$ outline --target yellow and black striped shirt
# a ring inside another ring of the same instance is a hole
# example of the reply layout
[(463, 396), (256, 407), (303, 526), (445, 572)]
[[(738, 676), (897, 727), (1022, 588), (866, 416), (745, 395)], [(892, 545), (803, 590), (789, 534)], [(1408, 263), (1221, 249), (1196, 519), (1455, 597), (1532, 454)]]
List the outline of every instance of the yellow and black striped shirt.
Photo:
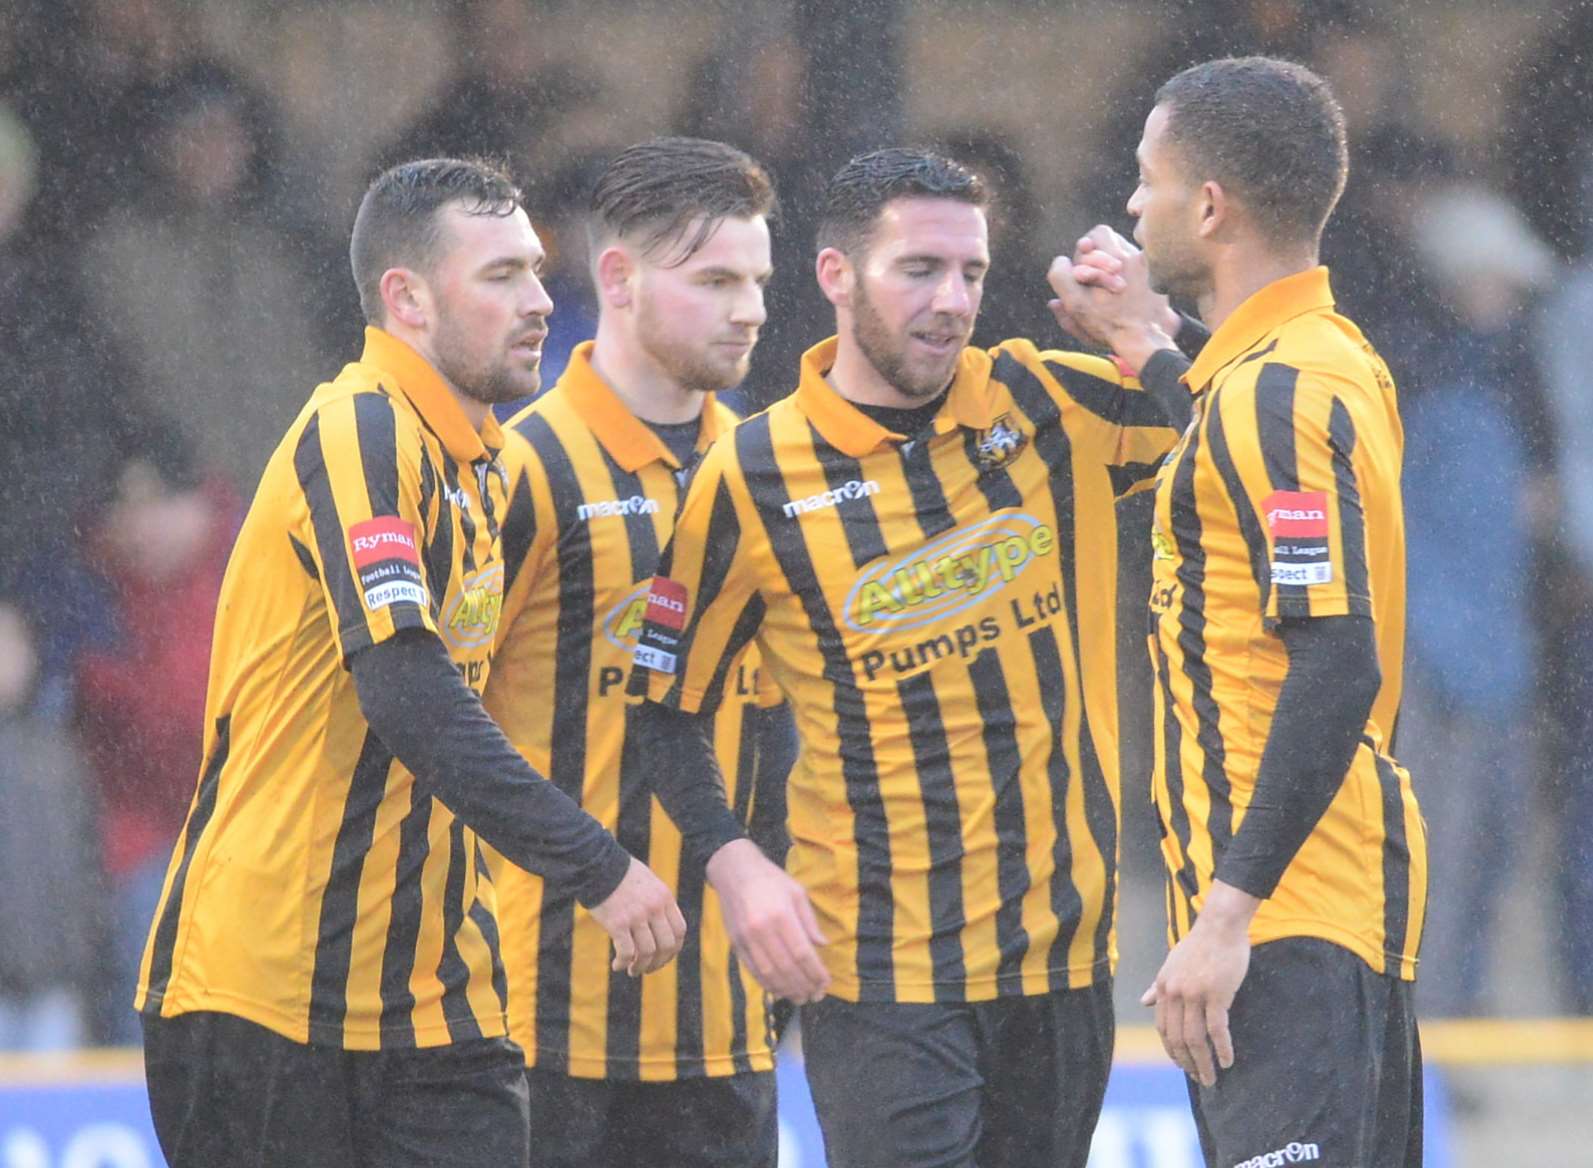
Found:
[(202, 1009), (241, 1016), (298, 1041), (354, 1049), (428, 1046), (505, 1033), (506, 988), (499, 954), (493, 891), (477, 837), (425, 791), (372, 733), (361, 714), (346, 660), (406, 628), (435, 632), (472, 689), (484, 686), (504, 588), (498, 520), (507, 502), (491, 417), (478, 434), (432, 367), (404, 343), (373, 327), (360, 360), (318, 387), (272, 456), (233, 551), (219, 598), (207, 702), (203, 771), (172, 860), (142, 965), (137, 1007), (165, 1018)]
[(1253, 921), (1253, 943), (1296, 935), (1323, 938), (1356, 952), (1376, 971), (1414, 978), (1426, 893), (1425, 834), (1409, 775), (1392, 759), (1388, 745), (1401, 693), (1405, 598), (1405, 552), (1400, 481), (1403, 439), (1393, 383), (1384, 364), (1352, 322), (1335, 313), (1326, 268), (1316, 268), (1272, 283), (1249, 298), (1220, 326), (1184, 378), (1196, 394), (1196, 418), (1157, 476), (1150, 647), (1159, 690), (1153, 794), (1162, 821), (1171, 937), (1186, 934), (1211, 882), (1214, 864), (1244, 820), (1289, 661), (1276, 624), (1282, 620), (1354, 614), (1374, 620), (1383, 683), (1343, 786)]
[[(660, 549), (669, 537), (686, 472), (656, 434), (631, 413), (592, 367), (590, 342), (578, 346), (557, 386), (508, 423), (503, 457), (512, 496), (504, 527), (504, 554), (509, 581), (486, 707), (528, 761), (584, 807), (675, 890), (690, 930), (680, 956), (665, 969), (638, 980), (608, 970), (609, 936), (573, 898), (489, 853), (499, 892), (512, 1033), (531, 1064), (580, 1077), (662, 1080), (773, 1069), (765, 996), (731, 951), (720, 910), (699, 864), (682, 863), (681, 836), (649, 793), (648, 766), (627, 734), (626, 680)], [(746, 823), (753, 797), (757, 719), (746, 716), (759, 699), (755, 650), (749, 650), (730, 672), (732, 695), (715, 717), (716, 750), (732, 804)], [(709, 397), (704, 409), (699, 451), (735, 424), (735, 414)], [(765, 685), (762, 702), (779, 702), (778, 692)]]
[(1118, 825), (1118, 757), (1115, 649), (1116, 497), (1147, 481), (1175, 437), (1151, 400), (1104, 359), (1038, 351), (1027, 340), (964, 352), (947, 398), (926, 433), (908, 441), (885, 430), (836, 393), (824, 379), (836, 351), (833, 339), (807, 353), (796, 393), (744, 423), (711, 450), (693, 482), (651, 596), (663, 620), (650, 619), (635, 658), (651, 699), (688, 711), (715, 708), (728, 659), (755, 638), (766, 670), (793, 704), (802, 749), (788, 786), (789, 868), (807, 890), (830, 942), (822, 952), (841, 999), (915, 1002), (974, 1000), (1088, 985), (1115, 961), (1114, 912)]

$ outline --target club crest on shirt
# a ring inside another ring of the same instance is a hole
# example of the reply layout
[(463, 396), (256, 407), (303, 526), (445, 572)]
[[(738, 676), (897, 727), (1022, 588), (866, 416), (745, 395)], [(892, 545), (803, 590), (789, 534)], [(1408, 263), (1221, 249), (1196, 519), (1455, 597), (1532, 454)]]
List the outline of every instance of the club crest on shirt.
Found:
[(1028, 442), (1027, 435), (1010, 423), (1009, 416), (1004, 414), (997, 418), (989, 428), (979, 432), (976, 447), (976, 459), (982, 474), (1004, 466), (1011, 462)]

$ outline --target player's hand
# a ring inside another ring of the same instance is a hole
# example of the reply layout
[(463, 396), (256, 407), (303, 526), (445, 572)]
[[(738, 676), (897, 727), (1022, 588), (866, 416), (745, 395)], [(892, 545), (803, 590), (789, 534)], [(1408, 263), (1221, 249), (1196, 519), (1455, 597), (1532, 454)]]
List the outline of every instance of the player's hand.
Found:
[(1116, 353), (1137, 371), (1156, 350), (1171, 347), (1181, 321), (1164, 296), (1151, 290), (1145, 257), (1132, 243), (1108, 227), (1101, 226), (1079, 241), (1074, 257), (1056, 256), (1047, 275), (1056, 297), (1048, 305), (1062, 327), (1075, 336)]
[(1229, 1009), (1248, 969), (1250, 957), (1249, 922), (1259, 901), (1229, 886), (1217, 882), (1193, 928), (1170, 952), (1151, 986), (1141, 998), (1141, 1005), (1154, 1006), (1156, 1027), (1167, 1053), (1187, 1074), (1209, 1088), (1215, 1084), (1217, 1068), (1231, 1068), (1235, 1057), (1229, 1026)]
[(736, 840), (721, 847), (709, 860), (706, 876), (718, 894), (734, 949), (759, 982), (772, 995), (799, 1003), (819, 1001), (829, 985), (829, 975), (816, 949), (826, 943), (804, 888), (748, 840)]
[(633, 857), (622, 881), (608, 897), (590, 910), (592, 916), (608, 933), (614, 942), (615, 952), (612, 968), (635, 977), (661, 969), (677, 955), (685, 940), (687, 926), (670, 890), (646, 865)]

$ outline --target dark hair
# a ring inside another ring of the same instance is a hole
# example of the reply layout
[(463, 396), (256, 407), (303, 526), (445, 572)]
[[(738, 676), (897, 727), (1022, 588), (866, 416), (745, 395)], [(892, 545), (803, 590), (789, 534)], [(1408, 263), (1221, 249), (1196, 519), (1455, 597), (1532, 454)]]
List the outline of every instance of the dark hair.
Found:
[(385, 171), (373, 181), (362, 199), (351, 234), (350, 261), (365, 320), (378, 325), (386, 318), (379, 285), (384, 272), (398, 265), (423, 269), (432, 262), (441, 231), (437, 213), (446, 203), (461, 202), (467, 214), (507, 217), (523, 204), (522, 194), (503, 165), (484, 159), (434, 158), (403, 163)]
[(836, 173), (825, 188), (817, 234), (818, 248), (834, 247), (849, 254), (862, 248), (871, 234), (881, 210), (894, 199), (917, 197), (951, 199), (983, 208), (988, 200), (985, 184), (975, 172), (948, 157), (926, 150), (911, 148), (887, 148), (855, 156)]
[(1274, 242), (1315, 241), (1343, 191), (1349, 166), (1343, 111), (1324, 80), (1301, 65), (1264, 56), (1213, 60), (1186, 69), (1161, 86), (1155, 102), (1168, 108), (1167, 138), (1178, 146), (1195, 181), (1217, 181), (1242, 199), (1263, 232)]
[(697, 138), (663, 137), (633, 145), (616, 156), (601, 173), (592, 192), (590, 229), (593, 254), (602, 243), (616, 238), (636, 242), (643, 254), (655, 257), (666, 250), (681, 247), (677, 264), (684, 262), (709, 239), (719, 221), (729, 217), (773, 216), (778, 206), (772, 181), (763, 166), (743, 151), (720, 142)]

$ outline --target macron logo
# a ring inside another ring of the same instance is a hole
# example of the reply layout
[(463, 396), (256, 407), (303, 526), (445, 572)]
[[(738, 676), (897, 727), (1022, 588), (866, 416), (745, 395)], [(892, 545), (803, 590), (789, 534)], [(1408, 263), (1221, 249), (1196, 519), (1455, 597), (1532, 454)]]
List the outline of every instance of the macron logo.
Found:
[(1320, 1159), (1319, 1145), (1315, 1143), (1292, 1142), (1283, 1148), (1258, 1155), (1249, 1159), (1236, 1163), (1232, 1168), (1283, 1168), (1287, 1165), (1316, 1161)]
[(613, 516), (650, 515), (659, 512), (659, 503), (653, 499), (636, 495), (625, 499), (619, 499), (580, 504), (577, 510), (577, 518), (582, 521), (589, 521), (594, 518)]
[(804, 513), (836, 506), (843, 501), (863, 498), (878, 494), (881, 488), (875, 480), (852, 480), (838, 487), (800, 499), (790, 501), (783, 506), (782, 511), (787, 518), (793, 518)]

